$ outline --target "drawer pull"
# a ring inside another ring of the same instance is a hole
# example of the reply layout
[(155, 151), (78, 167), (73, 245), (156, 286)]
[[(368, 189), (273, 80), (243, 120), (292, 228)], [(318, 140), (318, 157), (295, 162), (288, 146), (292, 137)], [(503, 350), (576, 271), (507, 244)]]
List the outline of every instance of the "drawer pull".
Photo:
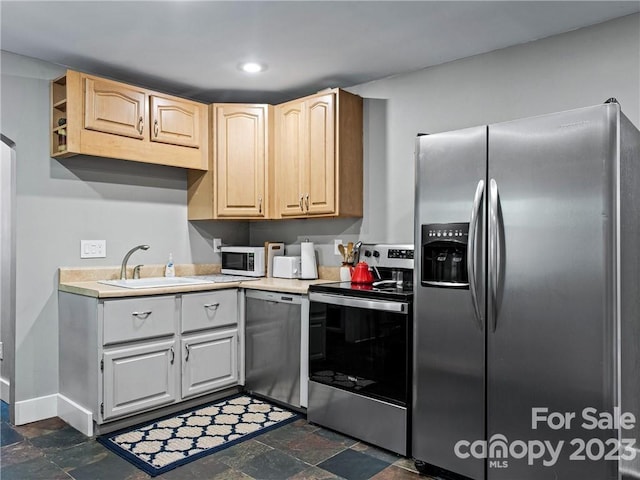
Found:
[(175, 352), (173, 347), (170, 348), (171, 357), (170, 364), (174, 364), (175, 358)]
[(218, 303), (212, 303), (208, 304), (205, 304), (203, 305), (205, 309), (216, 309), (218, 308), (220, 304)]
[(188, 361), (190, 353), (190, 349), (188, 344), (186, 344), (185, 347), (186, 351), (185, 362)]
[(152, 313), (151, 309), (147, 311), (139, 312), (132, 312), (132, 316), (134, 316), (140, 318), (145, 319), (151, 315)]

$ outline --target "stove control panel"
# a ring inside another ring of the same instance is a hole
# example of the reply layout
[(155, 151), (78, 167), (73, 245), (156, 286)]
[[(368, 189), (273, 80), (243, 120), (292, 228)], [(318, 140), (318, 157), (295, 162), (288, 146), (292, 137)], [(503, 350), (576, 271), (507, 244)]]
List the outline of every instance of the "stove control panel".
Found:
[(411, 244), (363, 244), (361, 248), (360, 261), (364, 261), (370, 265), (378, 267), (395, 268), (414, 269), (414, 246)]
[(389, 249), (388, 252), (388, 258), (393, 259), (408, 259), (412, 260), (414, 257), (414, 250), (412, 249)]

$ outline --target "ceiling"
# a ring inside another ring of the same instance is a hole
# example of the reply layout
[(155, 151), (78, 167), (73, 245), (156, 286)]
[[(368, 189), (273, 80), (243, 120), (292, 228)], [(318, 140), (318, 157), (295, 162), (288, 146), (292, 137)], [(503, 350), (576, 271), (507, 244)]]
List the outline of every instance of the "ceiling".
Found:
[[(542, 38), (640, 11), (640, 1), (497, 1), (284, 1), (47, 1), (43, 2), (1, 0), (1, 49), (100, 75), (106, 76), (203, 101), (267, 102), (274, 103), (304, 95), (329, 87), (346, 87)], [(246, 74), (236, 67), (246, 60), (265, 62), (269, 69), (257, 75)]]

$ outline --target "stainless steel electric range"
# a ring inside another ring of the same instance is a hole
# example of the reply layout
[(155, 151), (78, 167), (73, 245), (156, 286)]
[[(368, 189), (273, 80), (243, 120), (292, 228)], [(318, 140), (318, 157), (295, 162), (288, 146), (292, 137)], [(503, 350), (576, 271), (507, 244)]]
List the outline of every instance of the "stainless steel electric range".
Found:
[(307, 415), (309, 421), (338, 431), (405, 456), (409, 454), (411, 383), (412, 309), (413, 293), (413, 245), (370, 244), (361, 246), (360, 260), (368, 262), (378, 280), (372, 285), (360, 285), (347, 282), (312, 285), (309, 290), (310, 310), (309, 345), (309, 393)]

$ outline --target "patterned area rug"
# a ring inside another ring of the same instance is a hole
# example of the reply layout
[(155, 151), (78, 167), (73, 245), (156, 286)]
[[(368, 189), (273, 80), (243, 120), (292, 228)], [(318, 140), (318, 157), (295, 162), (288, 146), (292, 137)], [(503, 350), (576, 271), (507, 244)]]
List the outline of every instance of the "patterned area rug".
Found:
[(150, 475), (155, 476), (205, 456), (229, 447), (250, 438), (288, 423), (298, 418), (297, 414), (258, 399), (246, 395), (242, 395), (221, 401), (148, 424), (98, 437), (97, 441)]

